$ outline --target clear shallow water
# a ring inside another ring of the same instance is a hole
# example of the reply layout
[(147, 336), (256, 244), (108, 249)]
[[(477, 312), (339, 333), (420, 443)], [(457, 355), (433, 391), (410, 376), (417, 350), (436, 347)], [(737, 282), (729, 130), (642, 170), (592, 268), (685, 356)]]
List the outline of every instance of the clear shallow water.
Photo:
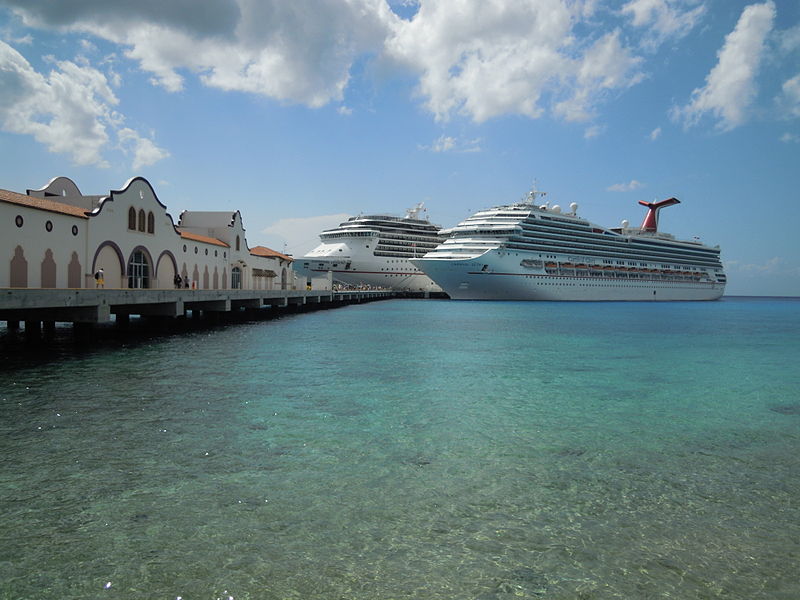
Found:
[(596, 304), (387, 301), (178, 336), (147, 340), (78, 353), (66, 341), (47, 356), (5, 355), (0, 377), (0, 598), (328, 599), (681, 598), (798, 598), (800, 551), (800, 300), (727, 299), (716, 303)]

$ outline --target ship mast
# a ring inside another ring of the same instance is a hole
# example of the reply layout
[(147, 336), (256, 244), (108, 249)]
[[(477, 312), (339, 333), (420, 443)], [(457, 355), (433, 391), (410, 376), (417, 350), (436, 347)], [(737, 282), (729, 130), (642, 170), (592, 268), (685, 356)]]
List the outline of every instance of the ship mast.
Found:
[(526, 195), (522, 203), (535, 205), (537, 196), (543, 196), (547, 195), (547, 192), (544, 192), (537, 189), (537, 183), (535, 179), (531, 187), (531, 188)]

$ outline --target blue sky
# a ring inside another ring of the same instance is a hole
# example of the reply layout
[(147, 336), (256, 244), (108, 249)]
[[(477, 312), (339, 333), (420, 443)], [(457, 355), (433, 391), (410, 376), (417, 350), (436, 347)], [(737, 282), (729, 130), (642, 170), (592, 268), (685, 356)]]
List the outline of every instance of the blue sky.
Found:
[(433, 222), (450, 227), (479, 209), (520, 199), (535, 180), (553, 204), (579, 203), (579, 214), (601, 225), (638, 224), (645, 214), (636, 201), (678, 197), (683, 204), (661, 212), (661, 230), (720, 246), (729, 275), (728, 294), (800, 296), (800, 3), (795, 0), (419, 0), (191, 0), (120, 2), (105, 0), (0, 0), (0, 187), (16, 191), (41, 187), (54, 176), (67, 175), (88, 195), (120, 188), (131, 176), (146, 176), (175, 219), (182, 210), (241, 210), (250, 246), (262, 244), (300, 256), (317, 244), (317, 232), (359, 212), (399, 214), (423, 201)]

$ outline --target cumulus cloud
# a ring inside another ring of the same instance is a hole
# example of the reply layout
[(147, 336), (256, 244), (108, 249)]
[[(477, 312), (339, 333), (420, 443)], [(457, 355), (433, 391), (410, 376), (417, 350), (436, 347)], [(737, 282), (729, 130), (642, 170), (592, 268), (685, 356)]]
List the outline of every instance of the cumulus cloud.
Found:
[(799, 48), (800, 48), (800, 24), (783, 31), (779, 35), (779, 48), (784, 53), (789, 53)]
[[(534, 119), (547, 115), (571, 122), (593, 121), (603, 103), (643, 80), (644, 59), (639, 52), (682, 37), (695, 29), (706, 13), (706, 0), (623, 0), (620, 10), (608, 10), (597, 0), (290, 0), (188, 0), (117, 2), (103, 0), (3, 0), (28, 27), (84, 34), (87, 52), (99, 38), (118, 45), (122, 54), (149, 75), (151, 83), (174, 93), (185, 88), (187, 77), (221, 90), (255, 94), (283, 102), (318, 107), (333, 103), (344, 117), (352, 111), (342, 103), (356, 66), (373, 60), (385, 67), (402, 69), (417, 78), (416, 94), (423, 106), (440, 122), (460, 116), (479, 123), (504, 115), (519, 115)], [(674, 118), (692, 126), (706, 113), (717, 118), (724, 129), (740, 124), (754, 97), (754, 79), (760, 64), (764, 38), (771, 28), (775, 12), (773, 0), (749, 6), (719, 52), (719, 63), (708, 75), (705, 86), (694, 91), (690, 103), (673, 111)], [(798, 31), (792, 28), (783, 35), (782, 48), (797, 47)], [(115, 86), (120, 76), (105, 75)]]
[(395, 23), (393, 35), (386, 42), (386, 54), (419, 74), (418, 92), (428, 109), (441, 121), (459, 114), (480, 122), (503, 114), (517, 114), (538, 119), (551, 105), (551, 97), (559, 100), (554, 112), (568, 120), (585, 120), (591, 116), (591, 105), (604, 90), (626, 87), (637, 81), (636, 67), (639, 61), (621, 43), (619, 34), (615, 31), (582, 44), (577, 42), (573, 29), (577, 20), (589, 11), (593, 3), (567, 3), (560, 0), (542, 0), (536, 3), (516, 1), (502, 3), (465, 0), (429, 0), (423, 4), (413, 20)]
[[(46, 75), (38, 73), (20, 53), (0, 40), (0, 126), (7, 132), (31, 135), (52, 152), (69, 155), (76, 165), (109, 166), (101, 153), (110, 141), (109, 131), (119, 133), (124, 119), (114, 108), (119, 103), (104, 73), (90, 66), (69, 61), (56, 61), (52, 70)], [(123, 133), (121, 137), (136, 142), (135, 162), (149, 164), (166, 154), (150, 141), (141, 139), (133, 130), (121, 130), (131, 133)]]
[(601, 135), (604, 131), (606, 127), (599, 125), (591, 125), (585, 129), (583, 137), (586, 139), (592, 139)]
[(123, 128), (118, 131), (118, 137), (121, 145), (128, 150), (133, 152), (134, 156), (132, 167), (135, 170), (154, 164), (159, 161), (170, 156), (167, 151), (158, 147), (151, 139), (142, 137), (135, 130), (128, 128)]
[(107, 125), (114, 119), (113, 107), (118, 101), (102, 73), (93, 68), (66, 61), (57, 62), (54, 69), (47, 75), (38, 74), (24, 57), (10, 46), (0, 40), (0, 121), (5, 131), (31, 135), (51, 151), (70, 155), (77, 165), (93, 164), (107, 166), (101, 155), (101, 150), (108, 141)]
[(636, 190), (644, 187), (644, 184), (634, 179), (626, 183), (620, 183), (612, 185), (607, 188), (607, 191), (618, 192), (627, 192)]
[(784, 82), (780, 96), (778, 99), (779, 104), (787, 116), (792, 117), (800, 117), (800, 73)]
[(743, 123), (747, 117), (747, 112), (756, 97), (755, 79), (758, 73), (764, 51), (765, 40), (772, 28), (776, 10), (772, 0), (763, 3), (747, 6), (743, 11), (733, 32), (726, 37), (724, 45), (718, 53), (718, 62), (707, 75), (705, 85), (693, 91), (690, 102), (682, 107), (675, 107), (672, 112), (673, 119), (684, 123), (687, 127), (696, 125), (704, 115), (709, 114), (718, 119), (717, 128), (723, 131), (730, 130)]
[(47, 0), (8, 0), (28, 25), (89, 33), (127, 47), (126, 56), (138, 62), (143, 70), (152, 74), (152, 82), (170, 91), (182, 90), (184, 83), (183, 69), (193, 72), (207, 85), (225, 90), (247, 92), (316, 107), (341, 99), (349, 78), (349, 69), (357, 57), (380, 48), (393, 20), (399, 20), (383, 0), (208, 0), (199, 5), (193, 0), (146, 0), (124, 3), (90, 0), (54, 3)]
[(706, 11), (705, 4), (696, 5), (697, 1), (675, 0), (632, 0), (622, 7), (621, 12), (632, 19), (633, 27), (648, 27), (648, 33), (642, 41), (643, 45), (653, 49), (669, 38), (679, 39), (685, 36), (699, 23)]
[[(509, 0), (502, 2), (479, 0), (296, 0), (207, 0), (200, 9), (193, 0), (145, 0), (123, 3), (100, 0), (4, 0), (28, 26), (93, 35), (124, 47), (124, 54), (152, 77), (150, 82), (173, 92), (183, 89), (186, 76), (194, 76), (207, 86), (261, 95), (281, 101), (316, 107), (342, 100), (355, 62), (369, 56), (412, 71), (419, 79), (417, 91), (426, 108), (442, 121), (459, 114), (478, 122), (510, 113), (537, 119), (548, 112), (569, 121), (583, 121), (593, 118), (596, 106), (610, 91), (623, 89), (640, 81), (640, 59), (622, 43), (620, 32), (592, 21), (598, 15), (597, 0)], [(630, 7), (639, 20), (655, 19), (661, 29), (670, 29), (662, 23), (685, 14), (675, 9), (661, 11), (667, 16), (647, 17), (640, 8)]]
[(463, 153), (476, 152), (480, 152), (480, 139), (463, 140), (445, 135), (438, 137), (431, 145), (420, 145), (419, 148), (423, 150), (428, 150), (435, 153), (452, 152), (458, 152)]

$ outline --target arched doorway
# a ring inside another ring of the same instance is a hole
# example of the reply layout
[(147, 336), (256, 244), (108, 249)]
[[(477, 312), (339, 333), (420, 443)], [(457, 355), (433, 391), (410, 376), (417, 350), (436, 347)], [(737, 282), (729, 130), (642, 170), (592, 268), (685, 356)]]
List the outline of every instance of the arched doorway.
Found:
[(241, 276), (241, 269), (238, 267), (233, 267), (231, 271), (231, 289), (241, 289), (241, 283), (242, 285)]
[(151, 270), (147, 256), (141, 249), (137, 249), (132, 253), (128, 262), (127, 275), (128, 273), (128, 288), (135, 289), (144, 289), (150, 287)]
[(166, 289), (174, 287), (175, 277), (177, 272), (175, 266), (174, 259), (170, 253), (165, 251), (159, 258), (157, 263), (156, 276), (151, 287)]
[(92, 265), (91, 271), (84, 286), (94, 288), (96, 283), (91, 275), (100, 268), (104, 269), (105, 288), (119, 288), (124, 286), (124, 257), (118, 246), (112, 242), (106, 241), (99, 247)]

